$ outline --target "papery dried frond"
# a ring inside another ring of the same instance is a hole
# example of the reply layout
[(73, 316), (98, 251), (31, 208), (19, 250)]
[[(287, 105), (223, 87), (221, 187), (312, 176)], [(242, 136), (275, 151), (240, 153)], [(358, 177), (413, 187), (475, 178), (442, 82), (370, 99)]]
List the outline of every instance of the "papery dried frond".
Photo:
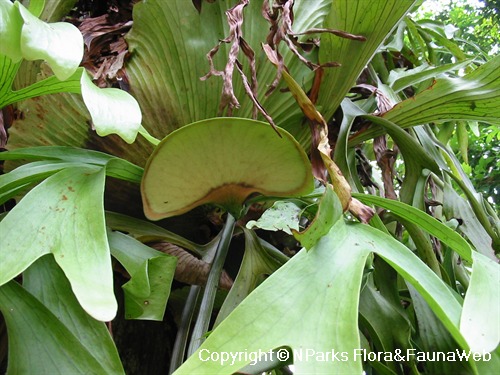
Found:
[(387, 144), (386, 137), (385, 135), (374, 138), (373, 145), (374, 152), (377, 161), (377, 165), (381, 168), (382, 174), (382, 179), (384, 184), (385, 196), (387, 198), (398, 200), (397, 195), (394, 186), (394, 178), (395, 172), (394, 167), (395, 163), (398, 153), (397, 149), (394, 150), (388, 149)]
[[(153, 248), (164, 253), (177, 257), (178, 261), (174, 276), (174, 279), (180, 282), (192, 285), (199, 285), (203, 286), (206, 284), (210, 270), (210, 264), (199, 259), (182, 248), (170, 243), (161, 241), (149, 245)], [(229, 290), (234, 282), (224, 270), (220, 276), (219, 287), (222, 289)]]
[[(222, 115), (223, 111), (227, 108), (227, 115), (231, 116), (233, 108), (238, 108), (240, 104), (234, 93), (233, 82), (233, 75), (235, 67), (242, 77), (244, 87), (246, 92), (254, 104), (253, 118), (256, 119), (259, 111), (269, 122), (275, 128), (274, 122), (267, 112), (259, 102), (257, 98), (257, 91), (258, 85), (257, 81), (255, 53), (251, 47), (244, 39), (242, 30), (243, 20), (243, 10), (248, 4), (250, 0), (241, 0), (238, 4), (225, 12), (230, 30), (228, 37), (219, 41), (219, 43), (206, 55), (210, 65), (210, 71), (200, 79), (205, 80), (212, 76), (221, 76), (223, 79), (223, 85), (219, 109), (219, 115)], [(227, 62), (224, 71), (217, 70), (214, 65), (213, 58), (218, 51), (222, 43), (232, 43), (230, 49)], [(243, 71), (243, 67), (237, 58), (240, 51), (246, 56), (249, 62), (250, 74), (250, 81)]]

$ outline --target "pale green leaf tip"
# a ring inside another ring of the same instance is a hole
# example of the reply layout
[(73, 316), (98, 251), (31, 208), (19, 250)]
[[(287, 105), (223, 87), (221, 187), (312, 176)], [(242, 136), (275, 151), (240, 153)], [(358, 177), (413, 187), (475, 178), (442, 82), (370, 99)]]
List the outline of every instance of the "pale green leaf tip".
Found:
[(59, 80), (67, 80), (77, 69), (83, 57), (84, 47), (83, 37), (79, 30), (72, 24), (65, 22), (61, 22), (49, 24), (40, 20), (32, 14), (21, 3), (16, 3), (20, 14), (24, 23), (21, 34), (21, 47), (22, 56), (28, 60), (45, 60)]
[(135, 99), (125, 91), (114, 88), (106, 88), (102, 89), (94, 85), (87, 73), (83, 71), (81, 79), (81, 90), (83, 99), (86, 106), (90, 113), (92, 121), (96, 131), (99, 136), (106, 136), (110, 134), (116, 134), (121, 137), (124, 141), (130, 144), (134, 142), (141, 128), (142, 116), (139, 105)]
[(0, 0), (0, 53), (6, 56), (16, 63), (22, 59), (21, 46), (20, 42), (22, 26), (23, 22), (18, 10), (9, 0)]
[(91, 316), (95, 319), (99, 321), (106, 322), (112, 321), (116, 317), (117, 311), (117, 303), (113, 298), (113, 301), (104, 306), (98, 306), (94, 304), (93, 306), (84, 306), (84, 310)]
[(110, 262), (109, 267), (105, 272), (101, 272), (101, 276), (99, 280), (87, 281), (77, 279), (78, 275), (75, 275), (72, 270), (65, 266), (61, 267), (66, 275), (71, 285), (72, 290), (79, 303), (86, 312), (95, 319), (104, 322), (113, 320), (117, 314), (118, 306), (113, 289), (113, 276)]

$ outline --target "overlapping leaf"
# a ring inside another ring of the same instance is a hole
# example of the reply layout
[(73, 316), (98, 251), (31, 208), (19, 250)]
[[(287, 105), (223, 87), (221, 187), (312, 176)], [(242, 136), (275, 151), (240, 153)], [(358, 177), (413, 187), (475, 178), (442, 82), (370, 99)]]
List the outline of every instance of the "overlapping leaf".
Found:
[(106, 166), (106, 175), (133, 182), (139, 183), (142, 178), (143, 169), (127, 161), (101, 152), (64, 146), (46, 146), (44, 147), (32, 147), (22, 148), (2, 153), (0, 159), (16, 161), (21, 160), (41, 160), (20, 167), (14, 171), (0, 177), (0, 191), (7, 189), (10, 185), (18, 184), (53, 174), (56, 171), (68, 167), (72, 165), (77, 166), (87, 164), (99, 166)]
[(215, 327), (221, 322), (262, 282), (270, 275), (282, 266), (288, 259), (285, 255), (264, 241), (258, 238), (254, 231), (246, 229), (243, 229), (245, 237), (245, 251), (241, 265), (230, 291), (225, 300), (217, 317)]
[[(199, 350), (178, 369), (176, 374), (229, 374), (250, 363), (250, 359), (240, 358), (233, 363), (221, 364), (215, 361), (202, 361), (204, 352), (266, 352), (272, 349), (287, 346), (295, 352), (294, 366), (297, 373), (362, 373), (361, 362), (354, 359), (355, 349), (360, 347), (360, 342), (357, 322), (359, 293), (364, 266), (368, 255), (374, 251), (385, 259), (422, 294), (430, 306), (460, 345), (466, 350), (467, 345), (459, 330), (461, 306), (442, 281), (430, 270), (408, 249), (392, 238), (374, 229), (360, 224), (348, 225), (339, 220), (309, 253), (303, 250), (272, 275), (243, 301), (211, 334)], [(348, 361), (306, 361), (298, 355), (299, 351), (307, 349), (324, 353), (334, 349), (339, 352), (347, 352)]]
[(53, 374), (72, 373), (103, 373), (122, 374), (123, 370), (118, 354), (106, 325), (90, 317), (79, 305), (64, 274), (54, 261), (52, 254), (41, 258), (32, 265), (23, 275), (23, 287), (12, 281), (0, 287), (0, 308), (6, 321), (9, 337), (9, 347), (8, 374), (27, 373)]
[[(500, 54), (465, 76), (458, 78), (441, 77), (436, 79), (431, 87), (414, 96), (399, 103), (389, 111), (383, 114), (384, 118), (404, 128), (431, 122), (442, 122), (448, 120), (473, 120), (495, 124), (499, 124), (500, 112)], [(372, 128), (360, 135), (355, 137), (349, 142), (353, 145), (384, 133), (380, 129)]]
[[(246, 298), (210, 335), (199, 350), (243, 352), (266, 352), (278, 347), (287, 346), (296, 351), (310, 349), (325, 352), (334, 350), (352, 354), (354, 349), (359, 347), (359, 342), (356, 312), (362, 273), (367, 253), (352, 251), (347, 228), (340, 224), (331, 229), (335, 235), (324, 237), (313, 250), (300, 252), (272, 275)], [(191, 357), (177, 370), (175, 374), (231, 374), (250, 362), (242, 360), (222, 365), (214, 361), (202, 362), (197, 352)], [(362, 369), (361, 362), (347, 361), (300, 361), (296, 355), (294, 365), (297, 373), (361, 373)]]
[(437, 67), (433, 67), (426, 63), (423, 64), (413, 69), (408, 70), (398, 69), (391, 70), (387, 83), (391, 86), (394, 91), (398, 92), (410, 86), (414, 85), (430, 78), (436, 78), (441, 74), (449, 71), (461, 69), (472, 63), (468, 60), (466, 61), (462, 61), (455, 63), (445, 64)]
[(0, 43), (0, 54), (2, 54), (10, 57), (14, 63), (19, 62), (22, 57), (20, 46), (20, 41), (22, 25), (23, 22), (20, 14), (12, 2), (8, 0), (2, 0), (0, 3), (0, 19), (3, 21), (0, 25), (0, 39), (3, 43)]
[[(1, 43), (3, 47), (0, 51), (6, 56), (0, 56), (0, 106), (3, 107), (12, 103), (42, 95), (64, 92), (82, 93), (86, 105), (91, 115), (96, 130), (99, 135), (117, 134), (129, 143), (133, 142), (141, 127), (141, 112), (138, 104), (134, 98), (124, 91), (116, 89), (100, 89), (93, 85), (83, 68), (78, 69), (83, 56), (83, 38), (79, 30), (73, 25), (67, 22), (47, 23), (39, 19), (18, 2), (12, 4), (7, 0), (3, 0), (0, 4), (0, 15), (2, 23), (0, 30)], [(20, 66), (17, 62), (21, 57), (27, 60), (45, 60), (55, 75), (35, 82), (29, 82), (26, 86), (16, 91), (12, 89), (13, 83)], [(34, 8), (37, 12), (41, 14), (41, 5), (34, 1)]]
[(476, 120), (495, 124), (499, 124), (500, 112), (499, 106), (500, 98), (500, 56), (497, 56), (462, 78), (438, 78), (430, 88), (412, 98), (400, 103), (384, 115), (385, 118), (398, 124), (403, 127), (426, 123), (433, 121), (458, 120)]
[(464, 239), (456, 232), (436, 219), (424, 212), (407, 204), (400, 202), (375, 196), (362, 194), (355, 194), (356, 197), (363, 202), (374, 204), (389, 210), (401, 217), (416, 224), (421, 228), (425, 230), (445, 243), (453, 249), (465, 260), (472, 261), (472, 249), (465, 239)]
[(327, 234), (336, 221), (341, 218), (343, 212), (341, 203), (330, 184), (327, 184), (324, 194), (319, 203), (317, 214), (309, 226), (302, 232), (292, 229), (294, 237), (300, 242), (302, 246), (309, 250), (325, 235)]
[(340, 104), (378, 48), (414, 3), (414, 0), (377, 0), (365, 1), (337, 0), (332, 2), (329, 12), (322, 27), (343, 30), (352, 34), (365, 36), (367, 41), (361, 42), (356, 40), (340, 38), (330, 34), (322, 34), (321, 39), (321, 46), (319, 56), (321, 62), (332, 61), (337, 61), (341, 63), (342, 67), (325, 70), (318, 101), (318, 105), (322, 108), (322, 113), (325, 119), (330, 119), (334, 112)]
[(110, 321), (116, 314), (117, 304), (114, 296), (111, 263), (104, 221), (103, 197), (105, 169), (101, 167), (87, 166), (62, 170), (48, 178), (28, 193), (0, 223), (0, 236), (2, 240), (0, 271), (0, 284), (4, 284), (22, 272), (36, 260), (46, 254), (52, 253), (70, 281), (73, 291), (84, 309), (97, 320)]
[(155, 320), (159, 321), (163, 320), (167, 301), (169, 296), (171, 284), (172, 283), (177, 262), (175, 257), (159, 252), (126, 235), (116, 232), (110, 232), (108, 235), (112, 255), (123, 265), (131, 277), (130, 281), (123, 285), (125, 297), (125, 318), (130, 319)]
[[(447, 329), (418, 292), (410, 285), (407, 286), (412, 300), (412, 307), (414, 311), (417, 323), (417, 330), (419, 338), (419, 349), (425, 352), (454, 352), (457, 348), (457, 344)], [(433, 374), (453, 374), (458, 373), (479, 374), (471, 366), (472, 362), (460, 361), (447, 361), (438, 360), (434, 361), (429, 361), (425, 363), (425, 372)]]
[(456, 193), (449, 184), (446, 184), (444, 188), (444, 213), (449, 218), (459, 218), (463, 221), (458, 230), (462, 233), (466, 235), (469, 240), (479, 252), (493, 260), (497, 260), (492, 245), (492, 240), (485, 229), (479, 221), (477, 216), (473, 211), (467, 201)]
[(40, 20), (32, 14), (25, 8), (21, 4), (17, 3), (22, 18), (24, 22), (21, 35), (21, 46), (22, 56), (28, 60), (46, 60), (49, 65), (58, 79), (65, 80), (71, 76), (79, 65), (83, 56), (83, 37), (77, 28), (72, 24), (65, 22), (60, 22), (48, 24)]
[(498, 318), (500, 315), (500, 290), (493, 286), (498, 285), (500, 278), (500, 265), (496, 262), (479, 253), (472, 254), (474, 260), (470, 284), (464, 300), (464, 304), (460, 322), (460, 330), (470, 346), (472, 351), (481, 353), (494, 351), (498, 346), (500, 342), (500, 321)]
[[(39, 162), (34, 162), (21, 166), (7, 174), (0, 175), (0, 194), (4, 194), (15, 188), (39, 181), (63, 169), (70, 167), (85, 167), (85, 164), (81, 163), (71, 163), (55, 161), (56, 162), (50, 162), (43, 161)], [(0, 199), (0, 205), (6, 201), (1, 199)]]
[[(203, 2), (200, 15), (194, 6), (189, 6), (183, 0), (167, 1), (153, 0), (137, 4), (134, 8), (134, 26), (128, 37), (132, 58), (127, 67), (133, 95), (137, 98), (145, 114), (144, 123), (151, 132), (160, 138), (179, 127), (189, 123), (218, 115), (219, 101), (222, 89), (222, 80), (217, 76), (204, 81), (199, 80), (209, 72), (209, 65), (205, 56), (219, 41), (228, 35), (227, 21), (224, 12), (231, 6), (226, 2)], [(259, 83), (258, 98), (273, 118), (278, 126), (282, 126), (296, 136), (308, 131), (300, 124), (301, 114), (290, 94), (277, 92), (265, 99), (263, 94), (275, 78), (276, 72), (273, 66), (264, 57), (260, 45), (265, 40), (270, 26), (261, 16), (261, 2), (251, 1), (244, 11), (243, 36), (256, 53), (257, 67), (257, 76)], [(294, 8), (295, 17), (294, 28), (297, 32), (320, 26), (331, 5), (331, 0), (312, 1), (295, 1)], [(310, 85), (313, 74), (296, 59), (290, 51), (283, 50), (283, 55), (290, 72), (297, 80), (305, 85)], [(235, 93), (241, 104), (241, 108), (233, 113), (240, 117), (251, 117), (253, 103), (245, 97), (244, 88), (239, 76), (236, 72), (233, 81)], [(222, 70), (227, 61), (228, 48), (223, 44), (214, 59), (215, 67)]]
[[(410, 348), (410, 342), (411, 324), (407, 317), (400, 310), (387, 299), (376, 289), (374, 285), (370, 284), (364, 287), (361, 292), (359, 308), (360, 316), (360, 323), (362, 327), (367, 327), (369, 331), (371, 340), (373, 343), (373, 351), (389, 352), (394, 353), (397, 348), (403, 348), (403, 350)], [(395, 362), (386, 361), (387, 366), (393, 370), (397, 368)]]

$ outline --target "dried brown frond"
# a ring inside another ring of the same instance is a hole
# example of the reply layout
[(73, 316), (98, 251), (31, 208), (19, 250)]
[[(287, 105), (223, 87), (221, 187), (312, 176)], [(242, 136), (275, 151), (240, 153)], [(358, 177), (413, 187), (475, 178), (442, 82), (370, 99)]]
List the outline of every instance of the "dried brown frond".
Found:
[(383, 184), (384, 184), (385, 196), (386, 198), (393, 199), (397, 200), (397, 195), (395, 191), (394, 184), (394, 179), (395, 173), (394, 166), (398, 153), (396, 146), (393, 151), (387, 147), (386, 135), (374, 138), (373, 147), (377, 162), (378, 166), (381, 168)]
[[(164, 253), (177, 257), (178, 261), (174, 276), (177, 281), (192, 285), (199, 285), (204, 286), (206, 284), (210, 270), (210, 264), (199, 259), (182, 248), (173, 244), (166, 242), (157, 242), (149, 245), (155, 249)], [(224, 270), (220, 278), (219, 285), (220, 289), (229, 290), (234, 282)]]
[(78, 27), (83, 35), (84, 41), (86, 48), (82, 64), (92, 75), (98, 86), (103, 87), (113, 86), (116, 82), (120, 83), (122, 79), (127, 80), (124, 65), (124, 61), (128, 51), (128, 47), (124, 39), (124, 36), (132, 26), (132, 20), (117, 22), (107, 14), (92, 18), (85, 18)]
[(299, 42), (297, 36), (302, 35), (325, 33), (330, 33), (340, 37), (363, 41), (367, 39), (365, 37), (348, 33), (340, 30), (321, 28), (315, 28), (301, 32), (295, 33), (292, 28), (294, 20), (294, 14), (293, 10), (294, 0), (276, 0), (272, 2), (272, 6), (270, 0), (263, 0), (262, 15), (270, 24), (270, 30), (265, 43), (276, 52), (278, 62), (279, 62), (277, 74), (266, 93), (267, 96), (274, 91), (281, 79), (283, 70), (286, 69), (283, 58), (278, 51), (279, 43), (284, 42), (288, 48), (298, 59), (312, 70), (316, 70), (326, 67), (339, 67), (341, 64), (337, 62), (315, 63), (305, 58), (298, 50), (309, 52), (315, 46), (319, 45), (319, 40), (310, 40), (305, 43)]
[[(275, 128), (274, 122), (257, 99), (257, 90), (258, 86), (256, 72), (256, 66), (255, 53), (251, 47), (243, 37), (242, 25), (244, 20), (243, 15), (243, 10), (248, 4), (250, 0), (240, 0), (238, 4), (226, 11), (226, 15), (228, 23), (230, 29), (229, 36), (224, 39), (220, 40), (216, 46), (210, 50), (207, 56), (210, 68), (208, 73), (200, 79), (205, 80), (213, 76), (221, 76), (223, 80), (223, 85), (219, 109), (219, 115), (222, 115), (223, 111), (227, 109), (227, 115), (231, 116), (234, 108), (238, 108), (240, 104), (234, 93), (233, 84), (233, 75), (235, 67), (242, 77), (244, 87), (247, 94), (254, 104), (253, 118), (256, 118), (259, 111), (269, 122)], [(228, 59), (224, 70), (217, 70), (212, 59), (219, 50), (222, 43), (231, 43)], [(243, 65), (238, 59), (238, 55), (240, 50), (249, 62), (250, 76), (250, 81), (243, 71)]]

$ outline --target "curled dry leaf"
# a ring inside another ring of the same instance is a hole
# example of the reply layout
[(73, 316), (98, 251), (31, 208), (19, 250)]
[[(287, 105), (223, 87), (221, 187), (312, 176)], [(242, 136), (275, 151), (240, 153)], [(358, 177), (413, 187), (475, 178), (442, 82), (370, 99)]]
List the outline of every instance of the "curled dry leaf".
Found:
[(383, 114), (392, 109), (396, 103), (396, 102), (386, 95), (378, 88), (372, 85), (363, 83), (357, 85), (356, 88), (360, 88), (365, 89), (375, 95), (378, 110), (373, 114)]
[[(178, 261), (174, 277), (177, 281), (192, 285), (200, 285), (204, 286), (206, 284), (210, 268), (210, 264), (199, 259), (180, 247), (170, 243), (161, 241), (149, 244), (153, 248), (164, 253), (177, 257)], [(229, 290), (234, 282), (229, 275), (223, 270), (220, 278), (219, 285), (220, 289)]]
[[(388, 149), (387, 144), (386, 135), (374, 138), (373, 147), (378, 166), (381, 168), (382, 174), (382, 179), (384, 184), (385, 196), (386, 198), (397, 199), (397, 195), (394, 186), (394, 177), (395, 175), (394, 166), (398, 153), (396, 145), (394, 150)], [(377, 113), (385, 113), (393, 108), (396, 103), (395, 103), (379, 89), (373, 85), (365, 84), (360, 84), (356, 86), (365, 89), (375, 95), (377, 106)]]
[(119, 83), (122, 79), (126, 80), (126, 74), (124, 68), (124, 60), (128, 52), (128, 48), (123, 36), (128, 32), (132, 25), (132, 20), (122, 20), (117, 22), (111, 18), (107, 13), (98, 17), (88, 18), (84, 19), (78, 27), (83, 36), (86, 48), (82, 64), (92, 75), (94, 80), (97, 80), (97, 85), (102, 88), (108, 87), (118, 79)]
[(397, 199), (397, 195), (394, 188), (394, 178), (395, 174), (394, 167), (398, 152), (396, 147), (394, 147), (394, 150), (388, 149), (385, 135), (374, 138), (373, 147), (377, 162), (378, 166), (381, 168), (382, 174), (382, 178), (384, 186), (385, 193), (385, 197), (391, 199)]
[[(344, 32), (339, 30), (314, 28), (300, 33), (294, 33), (292, 27), (294, 18), (293, 11), (293, 0), (274, 1), (271, 8), (269, 0), (264, 0), (262, 11), (263, 16), (271, 25), (267, 40), (267, 44), (263, 44), (263, 49), (270, 62), (277, 67), (277, 75), (266, 94), (269, 95), (277, 86), (282, 77), (285, 80), (291, 92), (304, 114), (309, 119), (312, 136), (311, 159), (314, 176), (325, 183), (328, 173), (334, 188), (335, 192), (339, 198), (344, 211), (348, 209), (363, 222), (368, 222), (375, 212), (369, 207), (364, 205), (360, 202), (352, 200), (350, 186), (338, 167), (331, 158), (331, 149), (328, 137), (328, 128), (326, 122), (320, 112), (318, 112), (314, 104), (318, 94), (322, 75), (322, 68), (341, 66), (336, 62), (329, 62), (322, 64), (316, 64), (306, 59), (298, 52), (297, 47), (302, 48), (296, 36), (316, 33), (331, 33), (340, 37), (362, 41), (366, 41), (365, 37)], [(311, 99), (307, 95), (287, 71), (283, 58), (278, 51), (278, 46), (283, 41), (299, 60), (313, 70), (317, 72), (311, 93)]]
[(275, 124), (272, 118), (269, 114), (257, 99), (256, 94), (254, 96), (252, 88), (249, 83), (247, 78), (243, 71), (240, 63), (236, 60), (236, 67), (242, 78), (242, 81), (246, 92), (249, 93), (250, 98), (254, 104), (254, 111), (253, 118), (256, 119), (257, 115), (256, 111), (258, 110), (265, 118), (268, 121), (279, 136), (282, 137), (277, 129)]
[(293, 0), (274, 1), (271, 7), (270, 0), (264, 0), (262, 8), (262, 15), (270, 24), (270, 31), (265, 42), (271, 49), (275, 51), (278, 64), (278, 68), (276, 77), (266, 94), (268, 95), (275, 90), (281, 78), (282, 73), (285, 68), (283, 58), (278, 51), (278, 47), (281, 42), (284, 42), (292, 53), (303, 63), (311, 69), (316, 70), (325, 67), (340, 67), (340, 63), (333, 61), (322, 63), (314, 63), (303, 56), (298, 49), (309, 53), (314, 47), (319, 45), (319, 40), (310, 40), (304, 43), (299, 41), (297, 36), (324, 33), (330, 33), (343, 38), (351, 39), (361, 41), (367, 40), (364, 36), (356, 35), (339, 30), (324, 28), (314, 28), (296, 33), (293, 31), (292, 26), (294, 21)]
[[(247, 94), (251, 99), (254, 104), (253, 118), (255, 119), (260, 111), (276, 131), (275, 125), (272, 119), (259, 102), (257, 98), (257, 87), (256, 66), (255, 53), (251, 47), (243, 37), (242, 24), (243, 26), (243, 10), (248, 4), (250, 0), (241, 0), (238, 4), (226, 11), (226, 15), (228, 23), (230, 29), (229, 36), (224, 39), (220, 40), (218, 44), (206, 54), (210, 67), (210, 71), (200, 79), (205, 80), (213, 76), (221, 76), (223, 79), (223, 85), (219, 109), (219, 116), (223, 115), (223, 110), (227, 109), (227, 115), (231, 117), (233, 108), (238, 108), (240, 104), (234, 93), (233, 84), (233, 75), (235, 67), (242, 77), (244, 87)], [(230, 49), (227, 62), (224, 71), (217, 70), (214, 65), (213, 58), (218, 51), (222, 43), (232, 43)], [(243, 71), (241, 62), (237, 58), (240, 51), (248, 58), (251, 77), (249, 81)]]
[(349, 205), (349, 211), (357, 218), (363, 223), (365, 223), (365, 224), (369, 222), (373, 216), (375, 212), (371, 207), (364, 204), (355, 198), (352, 198)]
[[(311, 125), (312, 139), (312, 144), (311, 151), (313, 167), (313, 172), (316, 178), (326, 183), (327, 172), (330, 176), (335, 192), (338, 196), (345, 211), (348, 207), (351, 196), (351, 190), (349, 185), (336, 165), (331, 158), (331, 150), (328, 139), (328, 129), (325, 121), (312, 102), (299, 85), (290, 75), (285, 68), (282, 72), (282, 76), (296, 101), (304, 114), (310, 121)], [(277, 52), (272, 49), (269, 45), (263, 45), (263, 49), (271, 63), (272, 63), (279, 69), (279, 60)]]
[(303, 63), (311, 69), (316, 69), (320, 66), (308, 60), (301, 55), (296, 48), (301, 46), (297, 43), (297, 38), (293, 36), (292, 26), (294, 18), (293, 7), (293, 0), (289, 0), (274, 2), (271, 7), (269, 0), (264, 0), (262, 10), (262, 15), (270, 24), (270, 30), (266, 41), (269, 48), (273, 50), (275, 54), (275, 61), (272, 63), (278, 66), (277, 74), (275, 79), (270, 86), (266, 94), (267, 96), (274, 91), (281, 79), (282, 73), (285, 68), (283, 57), (278, 51), (279, 44), (283, 41), (294, 55)]

